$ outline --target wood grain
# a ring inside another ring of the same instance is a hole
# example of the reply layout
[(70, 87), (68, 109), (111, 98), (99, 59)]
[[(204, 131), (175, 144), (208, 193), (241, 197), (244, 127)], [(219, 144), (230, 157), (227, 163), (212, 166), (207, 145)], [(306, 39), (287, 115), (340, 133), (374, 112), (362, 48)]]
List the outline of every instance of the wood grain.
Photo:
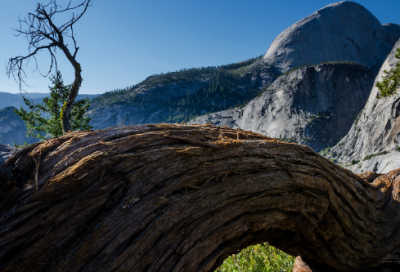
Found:
[[(397, 255), (400, 250), (399, 211), (400, 169), (384, 175), (373, 173), (355, 174), (332, 163), (305, 146), (286, 143), (251, 132), (211, 126), (157, 124), (124, 126), (102, 130), (76, 132), (28, 146), (9, 159), (0, 169), (0, 270), (7, 271), (213, 271), (231, 254), (250, 245), (265, 241), (294, 256), (300, 256), (314, 271), (377, 271), (389, 255)], [(38, 192), (35, 187), (35, 162), (40, 159)]]

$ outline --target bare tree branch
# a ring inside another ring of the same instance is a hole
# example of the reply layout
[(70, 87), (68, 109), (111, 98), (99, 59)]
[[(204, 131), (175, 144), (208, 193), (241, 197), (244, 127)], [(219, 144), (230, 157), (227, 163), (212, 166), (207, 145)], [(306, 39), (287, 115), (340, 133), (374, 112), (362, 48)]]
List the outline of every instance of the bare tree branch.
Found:
[[(23, 19), (19, 19), (20, 28), (15, 30), (17, 36), (23, 36), (27, 39), (29, 53), (24, 56), (19, 56), (9, 59), (6, 69), (7, 77), (13, 77), (19, 85), (21, 91), (23, 85), (28, 86), (25, 81), (26, 77), (24, 66), (28, 64), (31, 58), (34, 59), (36, 66), (34, 71), (38, 70), (41, 75), (45, 77), (49, 75), (53, 70), (58, 71), (57, 59), (55, 55), (57, 48), (63, 52), (74, 68), (75, 74), (75, 78), (68, 98), (62, 112), (63, 128), (64, 132), (70, 131), (70, 113), (74, 101), (78, 93), (82, 81), (80, 64), (75, 60), (79, 49), (76, 42), (73, 26), (86, 12), (88, 8), (92, 4), (93, 0), (84, 0), (79, 5), (72, 6), (70, 0), (65, 8), (58, 5), (56, 0), (52, 0), (47, 4), (37, 3), (36, 13), (28, 13), (27, 17)], [(38, 64), (36, 55), (43, 50), (48, 50), (50, 57), (50, 63), (48, 73), (42, 74), (38, 68)], [(74, 11), (70, 20), (59, 26), (54, 23), (55, 15), (63, 12)], [(65, 37), (72, 39), (74, 48), (71, 52), (68, 45), (65, 41)], [(74, 12), (81, 8), (81, 12), (76, 16)]]

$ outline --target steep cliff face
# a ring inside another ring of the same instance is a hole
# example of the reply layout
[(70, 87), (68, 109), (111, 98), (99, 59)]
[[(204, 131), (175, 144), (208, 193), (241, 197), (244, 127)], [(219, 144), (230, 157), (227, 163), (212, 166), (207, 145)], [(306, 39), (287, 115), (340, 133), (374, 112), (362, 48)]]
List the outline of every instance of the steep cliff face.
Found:
[(0, 110), (0, 143), (13, 146), (14, 143), (23, 145), (26, 141), (27, 144), (33, 143), (38, 141), (38, 139), (26, 137), (25, 132), (26, 134), (26, 127), (24, 122), (18, 115), (14, 113), (14, 107), (7, 107)]
[(364, 106), (373, 83), (373, 74), (369, 69), (357, 64), (334, 63), (300, 68), (290, 73), (280, 77), (258, 97), (252, 100), (246, 106), (198, 117), (190, 123), (204, 124), (208, 123), (254, 131), (268, 136), (305, 144), (318, 151), (328, 146), (332, 146), (340, 140), (347, 133), (358, 113)]
[(399, 92), (389, 97), (378, 99), (379, 90), (375, 85), (377, 81), (381, 81), (385, 70), (389, 71), (393, 68), (398, 60), (395, 56), (397, 48), (400, 48), (400, 40), (398, 40), (391, 52), (382, 66), (376, 79), (368, 100), (364, 108), (358, 115), (349, 132), (337, 145), (327, 152), (328, 157), (336, 159), (343, 165), (354, 171), (359, 173), (367, 170), (379, 172), (386, 172), (400, 167), (400, 94)]
[(362, 6), (356, 3), (349, 1), (342, 1), (327, 6), (294, 24), (279, 35), (273, 42), (264, 57), (264, 61), (273, 65), (283, 73), (295, 67), (308, 64), (316, 64), (326, 61), (336, 61), (345, 60), (358, 62), (371, 68), (378, 70), (386, 56), (400, 36), (400, 29), (398, 25), (390, 24), (382, 26), (378, 19)]

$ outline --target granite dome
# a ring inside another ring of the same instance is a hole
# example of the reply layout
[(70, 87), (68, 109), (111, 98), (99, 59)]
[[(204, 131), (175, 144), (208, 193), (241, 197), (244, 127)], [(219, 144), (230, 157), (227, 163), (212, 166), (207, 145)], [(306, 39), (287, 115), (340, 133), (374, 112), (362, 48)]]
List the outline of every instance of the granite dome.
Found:
[(354, 2), (348, 1), (342, 1), (327, 6), (294, 24), (280, 34), (273, 42), (264, 56), (264, 62), (272, 64), (281, 72), (285, 72), (296, 67), (309, 64), (317, 64), (326, 61), (336, 61), (345, 60), (357, 62), (378, 71), (382, 63), (400, 36), (400, 26), (395, 24), (388, 24), (382, 25), (377, 18), (373, 15), (364, 7)]

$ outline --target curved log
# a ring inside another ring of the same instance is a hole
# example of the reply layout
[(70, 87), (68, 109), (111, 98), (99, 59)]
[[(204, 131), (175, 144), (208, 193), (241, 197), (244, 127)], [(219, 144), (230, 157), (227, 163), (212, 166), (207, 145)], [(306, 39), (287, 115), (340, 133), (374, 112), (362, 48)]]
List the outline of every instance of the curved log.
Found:
[[(159, 124), (116, 127), (104, 130), (76, 132), (29, 146), (12, 157), (1, 167), (0, 179), (0, 270), (9, 271), (213, 271), (231, 254), (250, 245), (266, 241), (292, 255), (300, 255), (314, 271), (375, 271), (390, 254), (398, 254), (400, 249), (399, 212), (400, 169), (384, 175), (369, 173), (359, 176), (325, 159), (305, 146), (290, 144), (249, 132), (211, 126)], [(35, 183), (36, 165), (39, 165), (37, 192)]]

